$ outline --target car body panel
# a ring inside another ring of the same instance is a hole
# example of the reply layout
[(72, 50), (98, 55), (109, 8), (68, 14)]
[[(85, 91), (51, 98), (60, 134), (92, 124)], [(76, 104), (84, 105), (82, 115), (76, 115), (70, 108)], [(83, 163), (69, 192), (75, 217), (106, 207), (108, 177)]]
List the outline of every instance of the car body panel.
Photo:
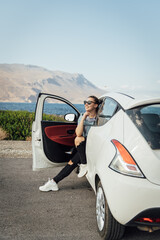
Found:
[[(111, 144), (111, 140), (115, 138), (122, 142), (123, 142), (123, 114), (123, 110), (120, 110), (117, 114), (110, 119), (106, 124), (102, 126), (92, 127), (89, 132), (87, 140), (86, 152), (87, 158), (88, 172), (87, 177), (93, 188), (95, 189), (95, 180), (94, 178), (95, 172), (104, 162), (105, 164), (105, 168), (109, 168), (108, 167), (115, 154), (115, 149), (112, 143)], [(94, 152), (93, 149), (97, 149)], [(120, 124), (122, 127), (119, 127)], [(110, 147), (107, 146), (109, 145)], [(97, 174), (100, 175), (102, 174)]]
[(110, 210), (115, 219), (121, 224), (125, 225), (133, 219), (137, 215), (143, 211), (147, 209), (156, 208), (160, 208), (160, 185), (153, 184), (146, 179), (140, 178), (131, 177), (128, 180), (128, 176), (123, 175), (109, 169), (105, 170), (104, 165), (100, 169), (101, 175), (101, 179), (107, 200)]
[[(125, 113), (124, 118), (124, 144), (138, 164), (143, 173), (148, 180), (153, 183), (160, 185), (160, 176), (159, 172), (160, 166), (160, 157), (159, 159), (160, 150), (152, 150), (144, 138), (140, 133), (139, 131), (127, 115)], [(130, 132), (130, 134), (127, 133)]]

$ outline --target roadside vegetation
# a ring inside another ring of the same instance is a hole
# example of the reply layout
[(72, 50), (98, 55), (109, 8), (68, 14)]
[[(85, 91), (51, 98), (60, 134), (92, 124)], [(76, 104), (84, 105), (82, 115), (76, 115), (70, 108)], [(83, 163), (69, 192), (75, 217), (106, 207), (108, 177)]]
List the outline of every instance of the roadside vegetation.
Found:
[[(32, 124), (34, 120), (35, 114), (27, 111), (0, 111), (0, 124), (1, 132), (3, 132), (4, 138), (2, 139), (11, 140), (30, 140), (31, 138)], [(50, 121), (63, 120), (62, 117), (60, 117), (53, 115), (49, 115), (43, 114), (43, 120)]]

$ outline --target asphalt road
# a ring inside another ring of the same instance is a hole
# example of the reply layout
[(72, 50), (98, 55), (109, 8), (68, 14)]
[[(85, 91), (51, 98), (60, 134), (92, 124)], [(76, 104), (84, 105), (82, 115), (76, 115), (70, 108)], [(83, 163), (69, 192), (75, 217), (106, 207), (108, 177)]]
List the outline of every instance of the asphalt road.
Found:
[[(38, 172), (33, 172), (31, 168), (32, 160), (31, 158), (1, 158), (0, 161), (0, 240), (63, 240), (100, 240), (96, 227), (95, 214), (95, 196), (90, 186), (85, 178), (78, 179), (75, 172), (74, 172), (59, 184), (60, 190), (61, 191), (44, 193), (39, 191), (38, 187), (46, 181), (48, 177), (54, 176), (61, 168), (50, 169)], [(160, 231), (157, 231), (150, 233), (140, 231), (135, 228), (127, 228), (123, 240), (156, 240), (160, 239)]]

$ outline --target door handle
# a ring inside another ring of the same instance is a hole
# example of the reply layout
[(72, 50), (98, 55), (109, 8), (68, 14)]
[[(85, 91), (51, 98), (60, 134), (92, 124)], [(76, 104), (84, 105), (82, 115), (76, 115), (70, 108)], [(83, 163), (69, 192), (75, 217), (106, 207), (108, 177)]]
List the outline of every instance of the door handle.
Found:
[(36, 141), (40, 141), (42, 140), (37, 138)]
[(70, 134), (74, 134), (75, 132), (75, 130), (67, 130), (67, 133)]

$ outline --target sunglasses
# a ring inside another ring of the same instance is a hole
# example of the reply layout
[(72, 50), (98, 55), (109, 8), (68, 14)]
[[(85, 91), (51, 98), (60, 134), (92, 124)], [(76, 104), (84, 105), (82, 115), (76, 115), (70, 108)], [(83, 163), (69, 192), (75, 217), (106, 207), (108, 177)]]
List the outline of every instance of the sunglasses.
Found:
[(91, 104), (96, 102), (91, 101), (86, 101), (85, 99), (84, 104), (84, 105), (89, 104), (87, 105), (91, 105)]

